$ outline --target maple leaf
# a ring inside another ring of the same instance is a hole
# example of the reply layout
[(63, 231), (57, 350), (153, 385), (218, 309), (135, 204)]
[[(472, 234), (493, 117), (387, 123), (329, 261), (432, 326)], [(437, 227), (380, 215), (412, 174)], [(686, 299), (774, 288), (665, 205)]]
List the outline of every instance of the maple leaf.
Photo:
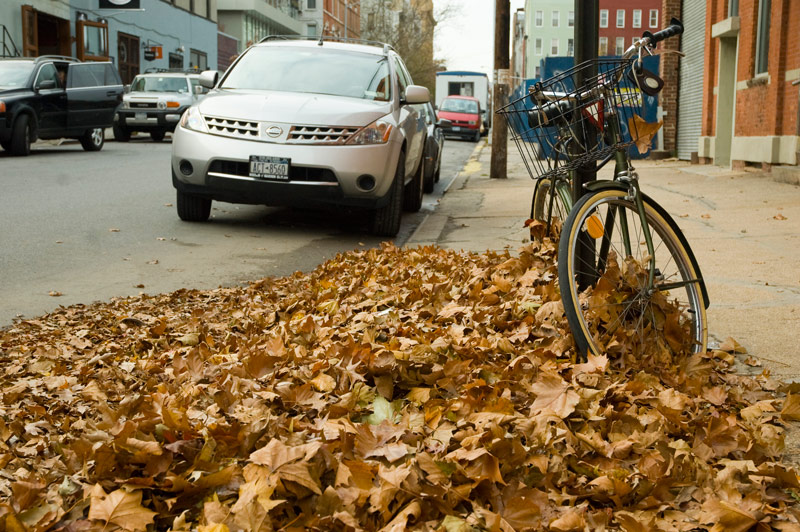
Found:
[(133, 493), (120, 489), (107, 494), (99, 484), (95, 484), (91, 492), (91, 501), (88, 516), (89, 520), (100, 520), (107, 524), (112, 524), (118, 526), (124, 530), (133, 532), (147, 529), (147, 525), (153, 523), (155, 512), (141, 506), (142, 493), (138, 491)]
[(715, 525), (709, 530), (712, 532), (746, 532), (756, 525), (760, 518), (753, 513), (741, 507), (719, 499), (714, 498), (707, 500), (703, 507), (703, 522)]
[(780, 414), (781, 418), (787, 420), (796, 421), (800, 421), (800, 395), (789, 393), (785, 399), (783, 408)]
[(531, 387), (532, 392), (536, 395), (536, 399), (531, 407), (531, 415), (536, 415), (546, 410), (551, 411), (561, 418), (564, 419), (574, 412), (576, 405), (580, 402), (580, 397), (560, 376), (553, 374), (545, 374), (539, 378), (535, 384)]

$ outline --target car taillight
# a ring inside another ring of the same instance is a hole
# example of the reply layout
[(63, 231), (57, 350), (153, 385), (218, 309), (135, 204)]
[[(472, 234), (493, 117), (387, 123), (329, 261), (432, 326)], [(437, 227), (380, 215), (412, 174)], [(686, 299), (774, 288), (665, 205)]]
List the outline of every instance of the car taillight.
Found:
[(6, 106), (5, 102), (1, 101), (0, 102), (0, 113), (5, 113), (6, 111)]

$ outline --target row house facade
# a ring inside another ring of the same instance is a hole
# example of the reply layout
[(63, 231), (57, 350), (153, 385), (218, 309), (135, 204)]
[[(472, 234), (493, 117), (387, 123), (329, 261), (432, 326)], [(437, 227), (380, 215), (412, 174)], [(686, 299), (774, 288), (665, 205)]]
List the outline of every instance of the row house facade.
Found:
[(705, 41), (705, 69), (702, 90), (702, 133), (697, 148), (702, 161), (724, 166), (740, 167), (749, 164), (761, 165), (769, 169), (773, 165), (797, 165), (800, 149), (800, 110), (798, 105), (800, 84), (800, 0), (708, 0), (706, 8)]
[(131, 3), (135, 8), (116, 7), (106, 8), (97, 0), (72, 0), (60, 2), (49, 0), (3, 0), (0, 4), (0, 30), (3, 56), (36, 56), (52, 54), (72, 56), (84, 61), (112, 61), (117, 67), (124, 83), (129, 83), (136, 74), (149, 68), (204, 69), (217, 67), (217, 0), (141, 0)]

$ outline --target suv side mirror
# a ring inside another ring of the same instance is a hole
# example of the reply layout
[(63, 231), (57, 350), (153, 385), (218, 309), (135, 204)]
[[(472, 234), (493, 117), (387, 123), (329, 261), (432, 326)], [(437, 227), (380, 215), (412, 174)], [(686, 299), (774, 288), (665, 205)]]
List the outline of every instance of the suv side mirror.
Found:
[(410, 104), (422, 104), (430, 102), (430, 92), (426, 87), (415, 85), (410, 85), (406, 88), (405, 95), (405, 103)]
[(451, 121), (447, 119), (439, 119), (436, 124), (436, 127), (441, 128), (448, 129), (452, 128), (452, 121)]
[(217, 83), (219, 75), (217, 71), (212, 70), (208, 70), (201, 73), (199, 77), (199, 82), (201, 86), (206, 88), (213, 89)]
[(126, 84), (128, 85), (124, 85), (123, 89), (123, 93), (127, 93), (126, 94), (130, 92), (131, 86), (130, 84)]
[(37, 90), (45, 90), (52, 89), (56, 88), (56, 81), (52, 79), (45, 79), (47, 80), (42, 80), (36, 87)]

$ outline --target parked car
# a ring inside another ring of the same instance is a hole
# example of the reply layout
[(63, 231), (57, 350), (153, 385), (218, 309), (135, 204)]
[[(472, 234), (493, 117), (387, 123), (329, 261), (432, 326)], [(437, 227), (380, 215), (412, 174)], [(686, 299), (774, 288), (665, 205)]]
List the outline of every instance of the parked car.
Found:
[(88, 151), (99, 151), (104, 143), (104, 129), (112, 125), (115, 111), (122, 100), (123, 86), (117, 71), (110, 62), (83, 63), (74, 58), (62, 56), (43, 56), (35, 58), (0, 59), (0, 147), (16, 155), (28, 155), (32, 143), (39, 139), (74, 138), (79, 140), (83, 148)]
[(452, 123), (446, 119), (437, 119), (433, 106), (430, 102), (416, 106), (425, 120), (427, 128), (427, 133), (424, 160), (425, 167), (423, 184), (424, 192), (429, 193), (433, 192), (435, 183), (439, 182), (440, 178), (442, 153), (444, 144), (444, 139), (443, 128), (452, 128)]
[(174, 71), (163, 69), (149, 69), (144, 73), (136, 76), (132, 82), (127, 93), (123, 95), (123, 103), (116, 116), (113, 130), (116, 141), (128, 142), (132, 133), (137, 131), (148, 132), (154, 141), (161, 141), (167, 132), (174, 131), (183, 112), (189, 107), (199, 101), (208, 90), (199, 84), (199, 71)]
[(172, 179), (177, 192), (177, 212), (182, 221), (207, 221), (212, 201), (309, 207), (327, 205), (363, 208), (369, 210), (371, 231), (378, 236), (395, 236), (399, 230), (402, 210), (415, 211), (421, 208), (423, 189), (422, 177), (426, 128), (424, 120), (412, 105), (429, 102), (429, 89), (414, 85), (401, 58), (391, 47), (321, 39), (267, 38), (243, 52), (217, 83), (217, 72), (209, 71), (200, 74), (200, 84), (215, 88), (200, 102), (187, 110), (174, 134), (172, 148)]
[(445, 136), (457, 136), (477, 142), (481, 139), (481, 135), (482, 123), (480, 101), (476, 98), (467, 96), (447, 96), (442, 102), (438, 110), (438, 119), (446, 118), (452, 122), (451, 127), (443, 129)]

